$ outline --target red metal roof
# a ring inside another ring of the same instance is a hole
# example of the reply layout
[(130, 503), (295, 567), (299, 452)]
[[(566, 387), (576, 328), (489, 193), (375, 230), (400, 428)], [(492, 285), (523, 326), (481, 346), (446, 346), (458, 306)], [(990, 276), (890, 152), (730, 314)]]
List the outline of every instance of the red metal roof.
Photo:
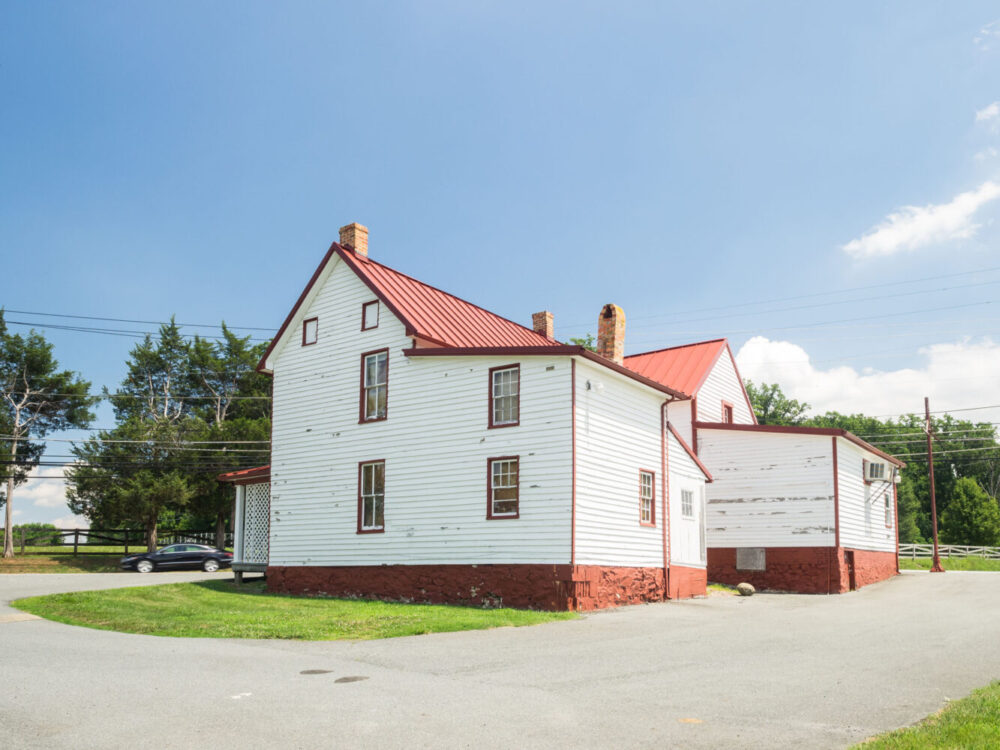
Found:
[(728, 347), (726, 339), (716, 339), (624, 357), (625, 366), (650, 379), (687, 394), (695, 395), (720, 355)]
[(558, 342), (523, 326), (422, 282), (345, 248), (335, 242), (331, 246), (262, 357), (257, 369), (267, 373), (267, 360), (321, 275), (328, 262), (336, 255), (342, 259), (405, 326), (407, 335), (418, 337), (438, 346), (470, 348), (474, 347), (561, 346)]
[(523, 326), (356, 253), (338, 247), (339, 253), (348, 265), (378, 294), (409, 329), (408, 333), (442, 346), (455, 347), (559, 346), (559, 343)]
[(217, 480), (223, 482), (246, 483), (250, 483), (250, 480), (265, 480), (269, 479), (270, 471), (270, 465), (243, 469), (221, 474), (217, 476)]

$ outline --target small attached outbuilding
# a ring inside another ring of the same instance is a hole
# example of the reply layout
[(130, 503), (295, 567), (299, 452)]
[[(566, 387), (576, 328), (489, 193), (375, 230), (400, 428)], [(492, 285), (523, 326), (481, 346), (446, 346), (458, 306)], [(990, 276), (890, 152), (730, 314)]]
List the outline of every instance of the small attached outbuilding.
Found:
[(236, 495), (233, 522), (233, 542), (234, 546), (232, 568), (239, 583), (246, 572), (265, 573), (268, 563), (270, 520), (270, 466), (261, 466), (218, 475), (218, 481), (235, 485)]
[(708, 580), (731, 584), (747, 581), (757, 588), (805, 593), (843, 593), (898, 574), (897, 484), (902, 462), (842, 429), (715, 423), (696, 423), (699, 456), (711, 470), (714, 480), (707, 488)]

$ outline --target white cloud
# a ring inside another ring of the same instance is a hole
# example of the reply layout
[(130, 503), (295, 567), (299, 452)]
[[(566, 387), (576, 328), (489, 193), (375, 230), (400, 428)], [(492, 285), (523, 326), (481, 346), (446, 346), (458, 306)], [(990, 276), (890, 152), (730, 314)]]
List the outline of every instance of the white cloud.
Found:
[(973, 44), (983, 51), (987, 51), (991, 49), (1000, 38), (1000, 18), (983, 26), (980, 29), (973, 38)]
[(976, 112), (975, 118), (976, 122), (987, 122), (996, 119), (1000, 114), (1000, 101), (995, 101), (986, 107)]
[[(922, 412), (924, 396), (929, 396), (934, 411), (1000, 404), (1000, 389), (997, 382), (1000, 369), (1000, 344), (987, 337), (977, 341), (967, 339), (952, 343), (935, 344), (918, 350), (924, 361), (921, 367), (882, 371), (867, 367), (860, 371), (848, 366), (837, 366), (826, 369), (817, 367), (803, 348), (790, 342), (753, 337), (740, 348), (737, 359), (741, 375), (757, 382), (777, 382), (788, 396), (809, 403), (814, 414), (829, 410), (876, 415)], [(955, 415), (975, 421), (1000, 422), (1000, 409), (963, 412)]]
[(1000, 185), (988, 180), (975, 190), (961, 193), (947, 203), (922, 206), (905, 206), (887, 216), (885, 220), (860, 237), (845, 244), (842, 249), (855, 258), (866, 258), (890, 255), (945, 241), (972, 237), (980, 225), (972, 223), (972, 217), (981, 206), (1000, 197)]
[(63, 469), (59, 467), (40, 467), (33, 472), (39, 477), (30, 479), (22, 486), (15, 488), (14, 495), (14, 507), (30, 504), (36, 507), (47, 508), (66, 508), (66, 487), (65, 482), (57, 479), (63, 475)]
[(85, 528), (89, 528), (89, 523), (85, 517), (74, 515), (68, 515), (66, 516), (54, 519), (48, 522), (60, 529)]
[(995, 158), (1000, 152), (997, 148), (993, 147), (989, 147), (985, 149), (976, 153), (974, 156), (975, 159), (980, 161), (988, 159)]

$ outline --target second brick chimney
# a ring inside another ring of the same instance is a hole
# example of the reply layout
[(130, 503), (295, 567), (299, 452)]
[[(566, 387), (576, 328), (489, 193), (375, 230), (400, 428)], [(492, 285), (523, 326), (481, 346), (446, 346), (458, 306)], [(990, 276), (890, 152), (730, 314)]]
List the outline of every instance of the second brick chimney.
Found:
[(533, 330), (549, 339), (554, 339), (554, 321), (553, 314), (548, 311), (542, 311), (532, 314)]
[(346, 247), (349, 247), (359, 254), (367, 257), (368, 253), (368, 227), (355, 222), (339, 228), (339, 244)]
[(625, 323), (625, 315), (622, 309), (615, 304), (608, 304), (603, 307), (599, 317), (597, 343), (597, 353), (619, 365), (623, 365), (624, 353)]

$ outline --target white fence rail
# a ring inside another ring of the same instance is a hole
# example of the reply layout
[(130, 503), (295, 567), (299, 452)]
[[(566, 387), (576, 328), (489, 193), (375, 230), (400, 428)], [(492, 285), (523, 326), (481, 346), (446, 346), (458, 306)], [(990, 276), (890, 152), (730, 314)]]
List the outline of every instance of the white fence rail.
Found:
[[(990, 559), (1000, 559), (1000, 547), (952, 545), (939, 545), (939, 557), (955, 558), (976, 557)], [(899, 544), (899, 556), (912, 559), (933, 557), (933, 544)]]

